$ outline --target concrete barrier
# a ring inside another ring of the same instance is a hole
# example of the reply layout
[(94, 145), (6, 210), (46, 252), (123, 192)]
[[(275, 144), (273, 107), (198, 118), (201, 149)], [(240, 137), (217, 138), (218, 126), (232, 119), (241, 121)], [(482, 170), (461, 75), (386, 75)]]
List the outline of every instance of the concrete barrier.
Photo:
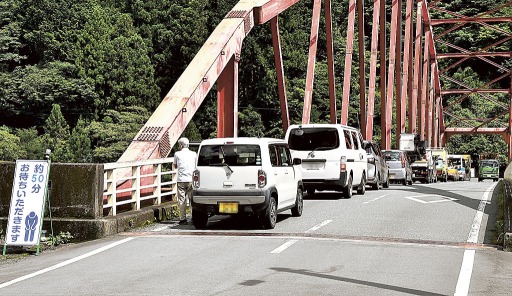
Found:
[[(150, 206), (140, 210), (127, 212), (114, 217), (103, 217), (103, 209), (104, 173), (103, 164), (70, 164), (52, 163), (50, 173), (50, 186), (49, 195), (51, 208), (46, 207), (43, 228), (50, 235), (50, 210), (53, 223), (54, 235), (64, 232), (70, 232), (76, 241), (82, 241), (100, 238), (111, 235), (158, 220), (167, 220), (171, 218), (169, 214), (175, 206), (174, 202), (163, 203), (157, 206)], [(0, 220), (0, 234), (5, 234), (9, 212), (15, 166), (15, 162), (0, 162)]]

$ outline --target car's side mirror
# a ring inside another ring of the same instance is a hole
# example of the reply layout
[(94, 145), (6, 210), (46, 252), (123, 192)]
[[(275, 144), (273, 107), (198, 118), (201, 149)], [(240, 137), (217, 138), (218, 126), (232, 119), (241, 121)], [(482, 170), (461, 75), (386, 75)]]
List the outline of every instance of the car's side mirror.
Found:
[(293, 158), (293, 165), (299, 165), (303, 162), (302, 161), (300, 158)]

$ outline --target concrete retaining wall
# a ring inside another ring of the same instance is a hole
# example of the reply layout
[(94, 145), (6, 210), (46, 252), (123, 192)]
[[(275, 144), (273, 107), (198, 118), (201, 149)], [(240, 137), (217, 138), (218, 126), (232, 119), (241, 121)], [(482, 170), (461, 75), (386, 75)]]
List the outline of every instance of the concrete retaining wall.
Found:
[[(118, 233), (133, 227), (137, 227), (156, 220), (167, 220), (171, 218), (172, 207), (176, 206), (171, 202), (156, 206), (152, 206), (136, 211), (131, 211), (112, 217), (103, 217), (103, 188), (104, 172), (102, 164), (70, 164), (52, 163), (50, 170), (51, 189), (49, 193), (51, 208), (46, 207), (43, 228), (50, 235), (50, 209), (53, 224), (54, 236), (62, 232), (69, 232), (78, 241), (95, 239)], [(5, 234), (12, 190), (15, 167), (15, 162), (0, 162), (0, 234)]]

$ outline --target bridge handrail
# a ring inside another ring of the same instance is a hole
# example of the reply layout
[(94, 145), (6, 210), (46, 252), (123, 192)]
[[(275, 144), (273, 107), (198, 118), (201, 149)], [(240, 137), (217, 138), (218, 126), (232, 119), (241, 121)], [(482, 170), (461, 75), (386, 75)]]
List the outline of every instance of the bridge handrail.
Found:
[(176, 170), (173, 170), (174, 157), (163, 158), (123, 162), (104, 163), (104, 170), (103, 210), (108, 209), (108, 216), (116, 216), (118, 212), (118, 206), (130, 204), (132, 208), (124, 211), (133, 211), (141, 209), (141, 201), (152, 200), (152, 205), (160, 205), (162, 202), (162, 197), (166, 197), (170, 196), (173, 200), (176, 193)]

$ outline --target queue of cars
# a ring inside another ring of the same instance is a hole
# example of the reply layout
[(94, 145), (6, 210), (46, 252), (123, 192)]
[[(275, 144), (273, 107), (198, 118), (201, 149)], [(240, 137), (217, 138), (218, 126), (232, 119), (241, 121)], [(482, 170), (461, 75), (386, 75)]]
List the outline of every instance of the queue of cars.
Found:
[(304, 192), (313, 197), (316, 192), (325, 190), (334, 191), (344, 198), (351, 198), (356, 190), (358, 194), (364, 195), (368, 184), (375, 190), (389, 187), (390, 182), (398, 182), (408, 186), (413, 183), (414, 174), (406, 152), (401, 150), (381, 150), (378, 143), (364, 140), (358, 129), (338, 124), (303, 124), (289, 126), (284, 139), (262, 138), (220, 138), (204, 140), (199, 144), (192, 184), (193, 188), (191, 204), (192, 208), (193, 223), (196, 228), (203, 229), (207, 227), (209, 217), (215, 215), (226, 215), (247, 214), (255, 216), (265, 228), (274, 228), (277, 221), (277, 213), (291, 209), (292, 216), (302, 216)]

